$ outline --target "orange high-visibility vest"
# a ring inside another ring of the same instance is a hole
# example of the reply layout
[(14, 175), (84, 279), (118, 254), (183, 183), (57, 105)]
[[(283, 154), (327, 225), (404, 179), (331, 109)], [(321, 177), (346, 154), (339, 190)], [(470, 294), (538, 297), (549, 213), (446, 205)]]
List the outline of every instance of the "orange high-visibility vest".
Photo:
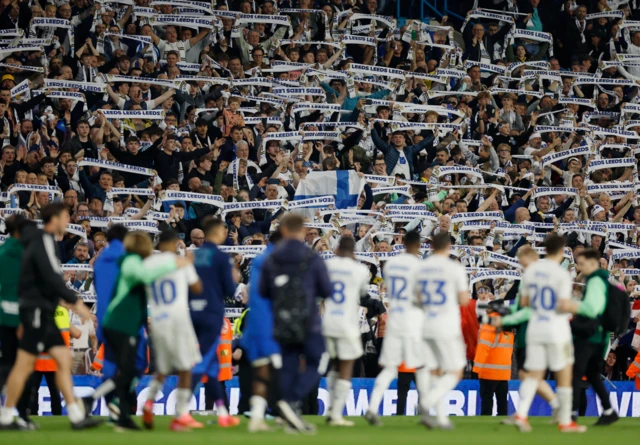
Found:
[(478, 342), (475, 355), (473, 371), (478, 374), (479, 379), (506, 381), (510, 380), (511, 374), (512, 356), (514, 340), (514, 333), (502, 331), (498, 334), (496, 328), (487, 324), (483, 324), (480, 329)]
[(225, 316), (221, 334), (221, 335), (217, 351), (219, 363), (218, 381), (228, 381), (233, 377), (232, 362), (232, 351), (233, 331), (233, 327), (229, 320)]
[(398, 369), (398, 372), (401, 373), (415, 373), (415, 368), (407, 368), (404, 362), (402, 362)]
[(104, 344), (102, 344), (99, 349), (93, 361), (91, 366), (93, 371), (99, 372), (101, 371), (103, 367), (104, 355)]
[(635, 379), (635, 385), (637, 390), (640, 390), (640, 351), (636, 356), (633, 363), (628, 367), (626, 374), (630, 379)]
[[(63, 306), (58, 306), (55, 310), (54, 318), (56, 325), (60, 331), (66, 346), (70, 348), (70, 319), (68, 311)], [(35, 371), (44, 372), (53, 372), (57, 371), (57, 365), (54, 359), (47, 353), (41, 353), (38, 357), (34, 367)]]

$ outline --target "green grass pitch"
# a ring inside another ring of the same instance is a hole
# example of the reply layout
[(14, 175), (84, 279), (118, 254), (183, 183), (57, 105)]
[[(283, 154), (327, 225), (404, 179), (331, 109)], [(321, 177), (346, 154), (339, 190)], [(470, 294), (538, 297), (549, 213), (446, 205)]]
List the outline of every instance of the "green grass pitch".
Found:
[[(303, 440), (305, 444), (332, 445), (377, 445), (415, 444), (428, 443), (442, 445), (472, 445), (476, 444), (509, 445), (521, 445), (536, 444), (553, 445), (624, 444), (637, 443), (640, 430), (640, 418), (625, 418), (610, 427), (591, 427), (586, 434), (560, 434), (556, 427), (548, 424), (549, 418), (532, 418), (533, 433), (527, 434), (518, 433), (513, 426), (503, 426), (499, 424), (500, 418), (492, 417), (452, 417), (456, 429), (449, 431), (430, 431), (418, 425), (418, 417), (384, 417), (384, 427), (371, 427), (360, 417), (351, 419), (356, 421), (355, 428), (340, 428), (327, 426), (323, 417), (313, 416), (306, 418), (319, 426), (316, 436), (287, 435), (281, 428), (269, 433), (249, 434), (246, 429), (248, 420), (243, 418), (240, 426), (233, 429), (222, 429), (213, 424), (204, 429), (183, 433), (173, 433), (167, 429), (171, 418), (157, 416), (155, 429), (151, 431), (116, 433), (110, 426), (104, 425), (95, 430), (76, 432), (71, 430), (66, 417), (52, 417), (34, 418), (42, 429), (32, 432), (0, 432), (0, 443), (10, 445), (44, 444), (49, 445), (130, 445), (209, 445), (213, 443), (228, 445), (299, 445)], [(591, 426), (596, 418), (584, 418), (581, 423)], [(204, 422), (215, 422), (215, 417), (197, 418)]]

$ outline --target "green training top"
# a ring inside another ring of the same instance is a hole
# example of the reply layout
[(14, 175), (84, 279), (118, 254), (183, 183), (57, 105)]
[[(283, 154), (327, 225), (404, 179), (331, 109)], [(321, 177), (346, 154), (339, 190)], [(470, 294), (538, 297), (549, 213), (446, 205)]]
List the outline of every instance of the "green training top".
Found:
[[(608, 295), (608, 284), (609, 272), (602, 269), (598, 269), (587, 277), (583, 298), (580, 302), (577, 313), (583, 316), (594, 319), (599, 317), (605, 312)], [(609, 341), (609, 333), (603, 330), (602, 326), (598, 325), (598, 331), (587, 340), (591, 343), (603, 345)]]
[(11, 327), (18, 328), (20, 321), (19, 316), (18, 293), (19, 282), (23, 249), (22, 243), (17, 238), (7, 238), (4, 244), (0, 245), (0, 326)]
[(502, 317), (502, 325), (506, 327), (516, 326), (515, 349), (526, 348), (526, 333), (528, 324), (531, 314), (531, 307), (520, 308), (520, 299), (521, 297), (519, 289), (515, 300), (515, 304), (510, 306), (511, 314), (506, 316)]
[(115, 295), (108, 307), (103, 320), (103, 328), (120, 332), (133, 337), (137, 335), (140, 327), (146, 322), (147, 314), (147, 300), (145, 286), (152, 283), (165, 274), (176, 270), (176, 260), (168, 257), (167, 261), (152, 268), (145, 266), (141, 257), (135, 254), (126, 254), (121, 260), (120, 271), (117, 281)]

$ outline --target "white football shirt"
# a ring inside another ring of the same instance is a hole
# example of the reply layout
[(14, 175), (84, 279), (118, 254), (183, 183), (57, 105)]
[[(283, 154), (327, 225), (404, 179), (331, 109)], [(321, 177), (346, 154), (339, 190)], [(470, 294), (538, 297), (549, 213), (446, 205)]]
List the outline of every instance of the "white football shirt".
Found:
[[(165, 319), (183, 319), (190, 320), (189, 302), (188, 297), (190, 285), (196, 283), (199, 279), (196, 271), (193, 265), (192, 265), (170, 272), (159, 278), (152, 284), (146, 286), (148, 303), (152, 322), (160, 322)], [(148, 267), (152, 267), (166, 262), (168, 257), (175, 257), (175, 254), (167, 252), (152, 255), (144, 260), (144, 265)]]
[(330, 337), (347, 338), (360, 338), (360, 318), (359, 314), (360, 298), (367, 293), (369, 282), (369, 271), (366, 266), (349, 258), (335, 257), (325, 262), (327, 267), (333, 290), (332, 297), (324, 300), (324, 311), (322, 319), (323, 335)]
[(403, 253), (386, 261), (383, 270), (383, 274), (387, 291), (387, 298), (389, 302), (389, 307), (385, 335), (392, 335), (402, 337), (418, 337), (422, 334), (423, 314), (418, 297), (417, 280), (420, 261), (415, 255)]
[(461, 321), (458, 297), (458, 293), (468, 291), (469, 287), (469, 280), (465, 268), (458, 262), (440, 255), (431, 255), (421, 263), (418, 274), (418, 287), (425, 317), (423, 332), (424, 338), (433, 339), (461, 336)]
[(532, 313), (527, 330), (526, 340), (528, 344), (561, 343), (569, 342), (572, 338), (568, 314), (560, 314), (555, 311), (559, 300), (572, 298), (572, 279), (568, 271), (563, 268), (556, 262), (545, 259), (540, 259), (527, 268), (523, 276), (520, 289), (521, 295), (528, 297)]

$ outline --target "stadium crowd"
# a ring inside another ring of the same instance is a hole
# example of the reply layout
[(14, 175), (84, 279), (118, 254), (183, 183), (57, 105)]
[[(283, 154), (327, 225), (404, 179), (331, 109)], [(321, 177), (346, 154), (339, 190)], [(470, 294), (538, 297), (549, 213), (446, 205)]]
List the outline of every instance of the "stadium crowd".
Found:
[[(235, 0), (212, 2), (173, 0), (138, 0), (53, 2), (5, 0), (0, 3), (0, 169), (4, 218), (19, 212), (39, 221), (41, 207), (58, 200), (67, 205), (73, 221), (56, 245), (67, 286), (78, 291), (89, 306), (95, 299), (91, 268), (107, 244), (107, 231), (114, 223), (155, 235), (170, 230), (179, 234), (181, 254), (203, 245), (202, 220), (211, 214), (225, 218), (229, 233), (222, 249), (233, 255), (243, 281), (227, 300), (228, 318), (240, 320), (234, 331), (239, 335), (252, 258), (262, 252), (281, 215), (294, 211), (306, 215), (306, 244), (328, 260), (343, 236), (356, 238), (356, 257), (371, 270), (369, 294), (381, 303), (360, 311), (364, 356), (356, 365), (355, 377), (376, 377), (385, 328), (385, 294), (382, 273), (385, 261), (403, 251), (403, 235), (417, 228), (423, 240), (421, 254), (427, 254), (431, 235), (448, 231), (454, 244), (450, 253), (464, 265), (471, 277), (473, 302), (462, 315), (471, 378), (482, 314), (491, 300), (514, 300), (513, 286), (522, 276), (515, 252), (526, 243), (537, 248), (550, 231), (567, 238), (564, 267), (572, 273), (576, 297), (583, 291), (572, 258), (588, 245), (601, 252), (601, 267), (626, 286), (632, 308), (628, 330), (614, 339), (602, 373), (611, 380), (639, 378), (627, 371), (640, 346), (640, 211), (638, 167), (640, 119), (640, 13), (634, 0), (488, 2), (466, 2), (467, 18), (397, 22), (393, 0)], [(100, 371), (95, 326), (71, 313), (75, 374)]]

